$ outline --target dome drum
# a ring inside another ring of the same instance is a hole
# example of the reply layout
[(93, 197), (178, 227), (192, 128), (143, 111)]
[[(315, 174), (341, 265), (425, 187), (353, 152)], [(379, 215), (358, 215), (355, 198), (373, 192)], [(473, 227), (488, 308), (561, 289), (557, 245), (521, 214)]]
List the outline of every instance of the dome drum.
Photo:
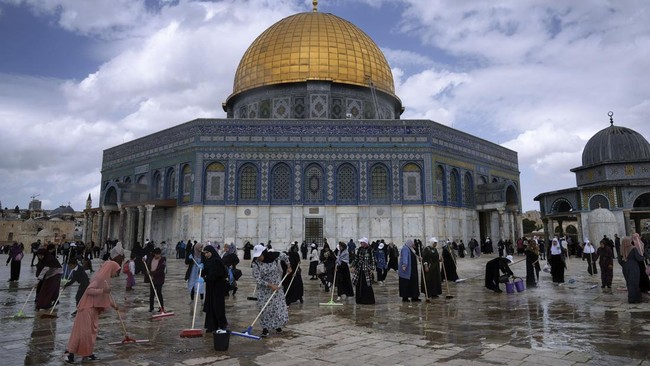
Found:
[[(236, 118), (240, 119), (255, 118), (292, 119), (398, 119), (402, 111), (400, 102), (394, 96), (378, 91), (373, 95), (368, 88), (322, 81), (314, 81), (310, 80), (303, 83), (290, 83), (279, 85), (271, 85), (244, 92), (229, 100), (230, 104), (224, 106), (228, 118)], [(378, 108), (374, 107), (376, 99)]]

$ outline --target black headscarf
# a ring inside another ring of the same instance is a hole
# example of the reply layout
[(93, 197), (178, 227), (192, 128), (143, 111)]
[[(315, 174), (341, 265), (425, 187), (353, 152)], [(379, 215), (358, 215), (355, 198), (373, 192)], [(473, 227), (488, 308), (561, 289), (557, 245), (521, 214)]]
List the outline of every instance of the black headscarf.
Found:
[(273, 262), (279, 257), (280, 253), (281, 252), (269, 252), (269, 251), (265, 249), (262, 253), (263, 259), (262, 263), (271, 263)]

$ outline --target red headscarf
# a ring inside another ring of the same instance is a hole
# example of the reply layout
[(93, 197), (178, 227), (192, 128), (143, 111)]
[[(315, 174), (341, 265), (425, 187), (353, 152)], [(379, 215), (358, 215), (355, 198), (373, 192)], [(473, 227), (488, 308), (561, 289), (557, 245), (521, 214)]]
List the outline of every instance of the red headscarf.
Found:
[(104, 309), (111, 306), (110, 288), (111, 290), (110, 282), (111, 276), (120, 270), (120, 266), (117, 262), (111, 261), (106, 261), (93, 277), (89, 285), (79, 303), (78, 309), (85, 309), (93, 307)]

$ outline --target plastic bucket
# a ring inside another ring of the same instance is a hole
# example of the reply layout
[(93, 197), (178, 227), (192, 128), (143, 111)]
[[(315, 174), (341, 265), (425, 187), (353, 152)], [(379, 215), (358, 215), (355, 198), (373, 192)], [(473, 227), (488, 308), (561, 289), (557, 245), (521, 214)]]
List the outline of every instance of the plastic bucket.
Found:
[(509, 294), (515, 293), (515, 286), (513, 282), (509, 282), (505, 284), (506, 286), (506, 292)]
[(225, 330), (218, 330), (213, 332), (213, 339), (214, 347), (215, 351), (227, 351), (229, 346), (230, 332), (231, 331)]
[(521, 292), (525, 291), (525, 284), (523, 280), (524, 279), (518, 278), (514, 280), (514, 284), (517, 292)]

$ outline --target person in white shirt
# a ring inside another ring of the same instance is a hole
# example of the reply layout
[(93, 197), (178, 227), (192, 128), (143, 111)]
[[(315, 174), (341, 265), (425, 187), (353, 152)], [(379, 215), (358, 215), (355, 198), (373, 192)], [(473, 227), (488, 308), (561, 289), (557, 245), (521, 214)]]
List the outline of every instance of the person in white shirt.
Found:
[(595, 259), (596, 261), (595, 254), (595, 249), (588, 239), (585, 239), (582, 258), (583, 260), (588, 262), (588, 266), (587, 270), (590, 275), (598, 274)]

